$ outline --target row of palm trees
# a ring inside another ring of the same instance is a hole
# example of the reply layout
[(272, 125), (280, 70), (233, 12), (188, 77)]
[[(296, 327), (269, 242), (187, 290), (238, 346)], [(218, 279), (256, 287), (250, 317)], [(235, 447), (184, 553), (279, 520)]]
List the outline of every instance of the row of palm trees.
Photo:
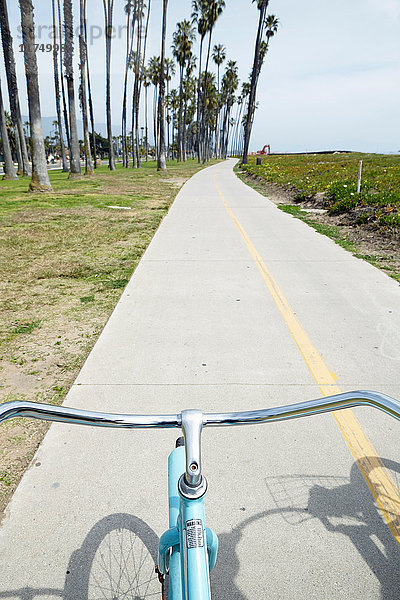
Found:
[[(215, 25), (225, 9), (225, 0), (192, 0), (192, 15), (177, 24), (172, 36), (172, 58), (167, 57), (167, 39), (166, 32), (168, 0), (163, 0), (160, 55), (145, 59), (152, 0), (125, 0), (126, 30), (125, 69), (121, 113), (122, 134), (120, 138), (123, 167), (139, 168), (144, 155), (148, 161), (151, 151), (155, 155), (158, 169), (164, 170), (170, 157), (184, 162), (188, 156), (204, 163), (212, 157), (226, 157), (229, 149), (236, 154), (243, 152), (242, 161), (246, 162), (256, 103), (256, 91), (261, 69), (271, 41), (279, 26), (275, 16), (267, 14), (269, 0), (256, 0), (259, 16), (253, 66), (249, 81), (242, 83), (241, 93), (237, 94), (239, 83), (237, 62), (227, 59), (225, 46), (212, 42)], [(54, 31), (53, 60), (55, 103), (62, 169), (72, 177), (82, 177), (81, 154), (83, 148), (85, 175), (92, 175), (97, 165), (96, 139), (87, 39), (86, 0), (79, 0), (79, 89), (78, 94), (83, 126), (83, 141), (78, 139), (75, 95), (73, 17), (72, 0), (48, 0), (51, 5)], [(30, 135), (27, 142), (22, 123), (12, 37), (9, 25), (6, 0), (0, 0), (0, 25), (12, 128), (12, 145), (9, 138), (0, 85), (0, 134), (2, 140), (5, 178), (31, 175), (29, 189), (33, 191), (51, 191), (42, 129), (34, 28), (34, 8), (32, 0), (19, 0), (28, 99)], [(115, 138), (112, 133), (111, 113), (111, 60), (114, 0), (103, 0), (106, 58), (105, 63), (106, 111), (109, 169), (115, 170)], [(148, 92), (153, 85), (153, 127), (154, 149), (149, 147), (149, 123)], [(129, 89), (132, 89), (131, 118), (128, 118)], [(169, 88), (175, 74), (178, 79), (177, 88)], [(15, 172), (12, 154), (13, 147), (18, 167)], [(194, 56), (197, 39), (198, 57)], [(215, 65), (216, 73), (211, 70), (211, 62)], [(227, 62), (222, 76), (220, 70)], [(145, 97), (140, 101), (143, 89)]]

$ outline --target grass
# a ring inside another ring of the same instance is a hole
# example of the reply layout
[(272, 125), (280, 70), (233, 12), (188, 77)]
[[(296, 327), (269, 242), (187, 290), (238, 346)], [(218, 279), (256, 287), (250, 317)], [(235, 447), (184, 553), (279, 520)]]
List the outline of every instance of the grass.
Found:
[(40, 319), (35, 321), (19, 323), (16, 327), (13, 328), (12, 333), (18, 334), (21, 333), (26, 333), (30, 334), (36, 328), (40, 326)]
[[(400, 229), (400, 155), (381, 155), (350, 153), (335, 153), (333, 154), (281, 155), (262, 157), (262, 165), (256, 166), (256, 157), (249, 157), (249, 163), (241, 167), (246, 173), (284, 187), (292, 193), (295, 201), (315, 200), (317, 194), (319, 204), (325, 207), (330, 214), (347, 214), (354, 224), (372, 224), (385, 230), (393, 230)], [(357, 193), (358, 166), (361, 159), (363, 163), (361, 193)]]
[[(0, 401), (23, 399), (60, 404), (107, 320), (140, 259), (176, 195), (182, 183), (201, 168), (196, 161), (184, 163), (169, 162), (167, 172), (157, 172), (155, 162), (144, 163), (140, 170), (124, 169), (118, 164), (116, 172), (110, 173), (106, 166), (99, 166), (94, 178), (70, 179), (60, 171), (49, 171), (53, 192), (45, 194), (27, 192), (29, 180), (0, 181), (0, 306), (2, 317), (0, 323)], [(29, 462), (46, 428), (44, 424), (16, 419), (5, 423), (0, 430), (0, 510), (4, 508), (21, 475)], [(110, 206), (130, 208), (122, 210)]]

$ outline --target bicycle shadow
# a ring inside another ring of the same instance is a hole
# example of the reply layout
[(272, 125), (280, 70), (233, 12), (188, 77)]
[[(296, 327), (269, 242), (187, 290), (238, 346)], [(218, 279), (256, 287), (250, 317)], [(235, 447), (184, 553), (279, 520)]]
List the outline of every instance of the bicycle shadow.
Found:
[[(400, 587), (400, 548), (375, 504), (371, 493), (358, 467), (358, 461), (351, 467), (350, 478), (319, 476), (284, 476), (266, 479), (267, 488), (276, 507), (251, 516), (242, 522), (230, 532), (219, 535), (220, 543), (218, 560), (212, 575), (213, 600), (246, 600), (244, 596), (235, 584), (235, 576), (239, 570), (239, 558), (236, 551), (247, 527), (258, 520), (278, 514), (290, 525), (295, 526), (311, 519), (319, 519), (329, 533), (347, 536), (379, 582), (381, 600), (398, 600)], [(400, 464), (393, 461), (383, 460), (385, 467), (400, 474)], [(391, 515), (391, 521), (399, 523), (400, 505), (396, 514)]]
[[(381, 517), (356, 463), (351, 467), (350, 478), (300, 475), (266, 478), (267, 489), (276, 507), (255, 514), (240, 522), (232, 531), (219, 534), (219, 551), (217, 563), (211, 575), (213, 600), (247, 600), (235, 583), (240, 565), (238, 547), (248, 526), (261, 519), (278, 515), (291, 525), (296, 526), (310, 519), (318, 519), (329, 533), (344, 535), (350, 540), (381, 585), (381, 600), (398, 600), (400, 584), (400, 549)], [(57, 597), (67, 600), (91, 600), (104, 598), (108, 600), (161, 598), (161, 588), (153, 568), (157, 559), (158, 536), (145, 522), (135, 516), (123, 513), (117, 513), (105, 517), (95, 524), (85, 538), (80, 548), (71, 555), (67, 569), (64, 589), (45, 588), (39, 589), (27, 588), (0, 593), (0, 598), (34, 600), (40, 596)], [(400, 474), (400, 464), (384, 460), (385, 467)], [(393, 521), (398, 519), (398, 515), (393, 515)]]

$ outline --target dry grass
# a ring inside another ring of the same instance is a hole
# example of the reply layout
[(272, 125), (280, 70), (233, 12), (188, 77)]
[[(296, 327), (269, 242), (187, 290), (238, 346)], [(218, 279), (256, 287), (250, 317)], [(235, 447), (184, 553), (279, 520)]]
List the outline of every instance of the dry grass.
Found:
[[(184, 165), (170, 164), (167, 173), (157, 173), (154, 163), (144, 164), (141, 170), (118, 168), (116, 173), (109, 173), (105, 167), (99, 168), (94, 179), (70, 181), (59, 171), (50, 173), (54, 192), (46, 195), (27, 193), (28, 180), (0, 182), (0, 303), (2, 318), (0, 324), (0, 398), (2, 402), (14, 399), (42, 401), (57, 404), (61, 403), (103, 327), (142, 255), (177, 193), (180, 184), (202, 167), (190, 161)], [(0, 511), (4, 509), (21, 476), (29, 463), (46, 430), (45, 423), (16, 419), (2, 424), (0, 431)], [(107, 206), (129, 207), (130, 211), (113, 209)]]

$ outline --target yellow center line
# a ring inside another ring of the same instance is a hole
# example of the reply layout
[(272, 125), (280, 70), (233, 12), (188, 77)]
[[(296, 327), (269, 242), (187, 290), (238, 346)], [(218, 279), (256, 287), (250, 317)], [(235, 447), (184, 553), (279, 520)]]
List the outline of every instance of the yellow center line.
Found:
[[(399, 546), (400, 546), (400, 492), (373, 445), (350, 408), (332, 414), (372, 494)], [(228, 213), (239, 232), (260, 273), (304, 360), (322, 395), (327, 396), (342, 392), (336, 383), (336, 377), (329, 369), (309, 338), (269, 270), (238, 219), (229, 206), (215, 180), (217, 172), (213, 178), (214, 184), (223, 203)]]

